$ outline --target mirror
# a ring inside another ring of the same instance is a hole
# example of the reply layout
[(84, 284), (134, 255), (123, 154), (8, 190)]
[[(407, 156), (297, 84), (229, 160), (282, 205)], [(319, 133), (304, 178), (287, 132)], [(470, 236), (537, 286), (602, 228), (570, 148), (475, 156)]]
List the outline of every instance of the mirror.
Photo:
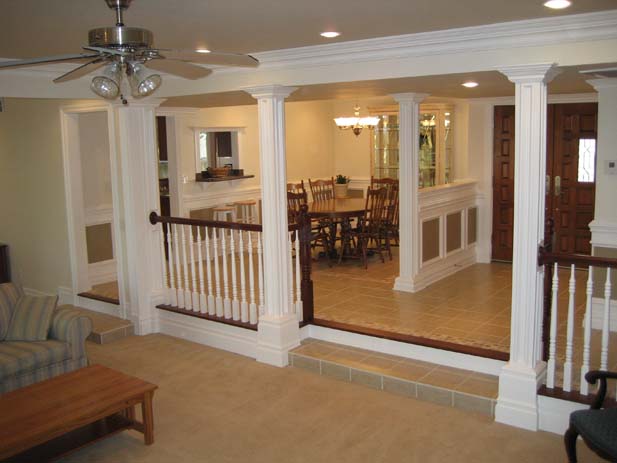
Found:
[(230, 167), (234, 169), (239, 169), (238, 130), (228, 129), (219, 129), (197, 128), (195, 131), (195, 140), (197, 163), (196, 167), (198, 172), (205, 171), (209, 168), (226, 167)]

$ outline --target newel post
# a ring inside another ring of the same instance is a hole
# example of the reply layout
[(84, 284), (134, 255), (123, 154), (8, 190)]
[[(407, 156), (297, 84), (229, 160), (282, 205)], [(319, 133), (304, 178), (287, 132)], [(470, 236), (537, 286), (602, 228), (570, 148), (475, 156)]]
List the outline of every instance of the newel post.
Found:
[(308, 206), (305, 204), (300, 206), (300, 212), (297, 217), (297, 221), (299, 228), (298, 232), (300, 243), (300, 255), (296, 258), (300, 258), (301, 272), (301, 293), (303, 313), (303, 321), (307, 323), (312, 321), (314, 317), (313, 284), (311, 277), (312, 266), (311, 243), (311, 220), (308, 214)]

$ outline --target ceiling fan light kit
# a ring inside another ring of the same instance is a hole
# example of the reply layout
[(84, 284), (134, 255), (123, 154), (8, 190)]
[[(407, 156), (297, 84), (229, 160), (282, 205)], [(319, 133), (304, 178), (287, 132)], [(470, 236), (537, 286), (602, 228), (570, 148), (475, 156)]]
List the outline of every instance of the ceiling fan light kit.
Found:
[[(31, 66), (53, 62), (78, 61), (81, 65), (55, 79), (55, 84), (77, 79), (103, 67), (92, 80), (90, 88), (97, 95), (110, 100), (122, 95), (122, 76), (126, 76), (131, 89), (131, 94), (136, 98), (146, 97), (154, 93), (162, 83), (162, 76), (156, 71), (161, 71), (192, 80), (202, 78), (213, 72), (209, 69), (192, 63), (228, 66), (255, 67), (260, 63), (252, 56), (234, 53), (218, 53), (190, 50), (173, 50), (153, 48), (154, 38), (152, 31), (135, 27), (125, 27), (123, 20), (123, 13), (130, 5), (133, 0), (105, 0), (106, 4), (116, 12), (116, 26), (91, 29), (88, 34), (88, 46), (83, 47), (86, 51), (79, 54), (63, 55), (31, 59), (0, 62), (0, 69)], [(164, 56), (159, 53), (162, 49)]]

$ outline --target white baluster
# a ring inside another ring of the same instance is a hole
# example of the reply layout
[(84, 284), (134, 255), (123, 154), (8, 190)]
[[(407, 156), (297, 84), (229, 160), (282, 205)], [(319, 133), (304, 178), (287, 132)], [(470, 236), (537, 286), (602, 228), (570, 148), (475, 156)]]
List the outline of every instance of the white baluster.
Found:
[(178, 229), (178, 225), (174, 223), (174, 244), (176, 252), (176, 259), (177, 283), (178, 307), (183, 309), (185, 306), (185, 299), (184, 295), (185, 293), (182, 287), (182, 277), (181, 272), (180, 257), (181, 251), (179, 245)]
[(178, 300), (176, 278), (176, 272), (174, 268), (174, 255), (172, 243), (172, 235), (171, 231), (172, 225), (170, 222), (167, 227), (167, 237), (168, 259), (169, 270), (170, 292), (170, 305), (174, 307), (178, 307)]
[(298, 320), (301, 321), (303, 320), (303, 304), (301, 290), (301, 278), (300, 255), (300, 245), (299, 234), (296, 229), (295, 236), (295, 254), (296, 262), (295, 266), (296, 288), (296, 294), (295, 309), (298, 316)]
[(248, 231), (248, 245), (249, 267), (249, 283), (250, 293), (249, 316), (249, 324), (257, 324), (257, 306), (255, 302), (255, 280), (253, 258), (252, 236), (252, 232)]
[(181, 240), (183, 264), (184, 282), (184, 296), (185, 308), (188, 310), (192, 310), (192, 304), (190, 286), (190, 280), (188, 268), (188, 257), (185, 227), (184, 225), (181, 225)]
[(600, 370), (608, 370), (608, 348), (610, 331), (609, 333), (610, 308), (611, 286), (611, 268), (607, 267), (604, 291), (604, 310), (603, 315), (602, 336), (601, 359), (601, 363)]
[(567, 392), (571, 391), (572, 383), (572, 368), (573, 346), (574, 322), (575, 294), (576, 287), (575, 286), (576, 282), (575, 277), (575, 265), (571, 264), (571, 271), (569, 283), (569, 297), (567, 319), (567, 329), (566, 350), (564, 368), (563, 390)]
[(223, 300), (221, 296), (221, 291), (220, 274), (218, 262), (218, 243), (219, 237), (217, 237), (217, 228), (213, 228), (213, 241), (214, 247), (213, 251), (214, 255), (214, 260), (213, 264), (214, 266), (216, 293), (215, 301), (216, 311), (216, 316), (221, 317), (223, 316)]
[(212, 267), (210, 247), (210, 237), (209, 237), (211, 230), (214, 234), (213, 228), (209, 229), (206, 227), (204, 231), (205, 236), (206, 258), (206, 270), (208, 290), (207, 303), (208, 315), (216, 315), (216, 306), (213, 288), (212, 276), (212, 272), (211, 267)]
[(265, 298), (264, 291), (264, 281), (263, 258), (263, 249), (262, 245), (261, 232), (258, 232), (258, 257), (259, 291), (259, 315), (264, 314), (264, 302)]
[(547, 365), (547, 380), (546, 382), (547, 388), (554, 388), (555, 380), (556, 348), (557, 326), (558, 304), (558, 293), (559, 289), (558, 270), (558, 266), (555, 262), (553, 271), (552, 288), (550, 329), (549, 348), (549, 357)]
[(192, 307), (193, 311), (199, 311), (199, 295), (197, 291), (197, 273), (195, 263), (194, 242), (193, 231), (192, 226), (188, 226), (189, 234), (189, 243), (191, 267), (191, 280), (192, 284), (191, 289), (191, 295)]
[(234, 230), (230, 230), (230, 243), (231, 257), (230, 261), (231, 267), (232, 289), (232, 316), (233, 320), (240, 320), (240, 302), (238, 298), (237, 282), (236, 265), (236, 254), (234, 234)]
[(245, 323), (249, 321), (249, 311), (246, 292), (246, 276), (244, 260), (244, 241), (243, 237), (244, 233), (242, 230), (239, 233), (240, 262), (240, 273), (241, 291), (240, 320)]
[(167, 265), (165, 257), (165, 253), (164, 238), (165, 237), (164, 224), (161, 223), (161, 233), (159, 236), (160, 251), (161, 259), (162, 286), (164, 290), (164, 294), (165, 298), (164, 301), (166, 305), (169, 305), (169, 285), (168, 278)]
[(201, 230), (201, 226), (197, 226), (197, 233), (198, 264), (199, 274), (199, 307), (201, 313), (207, 313), (207, 307), (206, 296), (204, 290), (205, 285), (204, 284), (203, 258), (202, 249)]
[(294, 288), (293, 281), (294, 283), (293, 272), (294, 267), (293, 265), (292, 248), (293, 250), (292, 243), (292, 232), (288, 232), (288, 241), (287, 245), (288, 249), (288, 271), (289, 275), (288, 279), (289, 283), (289, 300), (288, 307), (283, 309), (285, 314), (292, 310), (293, 310), (294, 294)]
[(229, 297), (228, 265), (227, 262), (228, 254), (227, 256), (226, 238), (226, 234), (227, 234), (225, 229), (221, 229), (221, 233), (220, 236), (222, 236), (222, 251), (223, 273), (223, 283), (224, 297), (223, 301), (224, 307), (224, 317), (228, 319), (232, 317), (231, 308), (231, 301)]
[(584, 318), (584, 333), (583, 356), (580, 379), (580, 394), (587, 395), (589, 391), (589, 386), (585, 378), (586, 373), (589, 371), (590, 365), (590, 353), (591, 331), (592, 300), (593, 298), (593, 267), (589, 265), (588, 272), (588, 276), (586, 288), (586, 306)]

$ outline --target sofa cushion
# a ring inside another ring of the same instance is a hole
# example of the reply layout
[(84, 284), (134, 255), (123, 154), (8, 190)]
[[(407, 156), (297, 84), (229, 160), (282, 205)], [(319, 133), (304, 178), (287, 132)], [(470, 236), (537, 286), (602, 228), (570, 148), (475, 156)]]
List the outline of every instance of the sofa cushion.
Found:
[(0, 285), (0, 341), (4, 340), (8, 332), (9, 325), (11, 320), (15, 305), (17, 301), (23, 294), (20, 288), (16, 285), (12, 283), (4, 283)]
[(57, 296), (47, 296), (43, 297), (23, 296), (18, 301), (14, 310), (6, 337), (4, 341), (45, 341), (48, 335), (54, 310), (55, 310), (57, 302)]
[(70, 346), (64, 342), (50, 340), (42, 342), (26, 342), (18, 341), (12, 342), (6, 341), (0, 343), (0, 382), (2, 382), (5, 378), (18, 375), (35, 369), (43, 367), (66, 360), (70, 358)]

